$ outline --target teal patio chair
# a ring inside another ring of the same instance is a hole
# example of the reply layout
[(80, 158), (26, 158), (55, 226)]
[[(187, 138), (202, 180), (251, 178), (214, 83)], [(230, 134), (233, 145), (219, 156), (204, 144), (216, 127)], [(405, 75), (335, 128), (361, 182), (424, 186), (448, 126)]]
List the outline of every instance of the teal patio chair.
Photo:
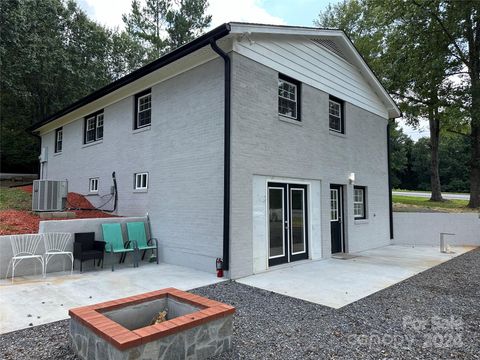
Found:
[(152, 250), (152, 255), (155, 250), (156, 261), (158, 265), (159, 261), (158, 252), (158, 240), (155, 238), (147, 239), (144, 222), (132, 222), (126, 223), (127, 229), (128, 237), (130, 241), (135, 241), (137, 245), (138, 250), (143, 251), (142, 258), (143, 261), (147, 250)]
[[(134, 267), (138, 267), (138, 251), (137, 246), (135, 241), (130, 241), (124, 242), (123, 237), (122, 231), (120, 223), (109, 223), (105, 224), (102, 224), (103, 239), (105, 243), (105, 252), (109, 253), (113, 256), (115, 254), (121, 254), (119, 263), (123, 263), (125, 260), (127, 254), (131, 252), (133, 256), (133, 261)], [(114, 262), (112, 258), (112, 271), (114, 271)]]

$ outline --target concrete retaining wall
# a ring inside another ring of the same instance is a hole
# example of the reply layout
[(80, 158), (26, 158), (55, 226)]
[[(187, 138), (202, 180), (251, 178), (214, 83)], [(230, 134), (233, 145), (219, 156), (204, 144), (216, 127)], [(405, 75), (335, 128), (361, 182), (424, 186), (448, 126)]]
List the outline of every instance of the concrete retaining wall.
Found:
[[(41, 221), (39, 227), (39, 233), (54, 232), (65, 232), (74, 234), (77, 232), (95, 232), (96, 240), (103, 240), (101, 228), (101, 224), (106, 223), (122, 223), (137, 221), (146, 221), (146, 217), (118, 217), (116, 218), (102, 218), (84, 219), (62, 220)], [(8, 266), (13, 255), (9, 236), (0, 236), (0, 278), (6, 278)], [(23, 260), (21, 264), (16, 267), (15, 275), (20, 276), (37, 274), (41, 277), (41, 264), (36, 260)], [(56, 272), (70, 269), (70, 263), (68, 258), (63, 256), (55, 256), (49, 262), (47, 272)], [(42, 254), (45, 252), (44, 243), (40, 241), (36, 254)], [(73, 234), (72, 236), (72, 241), (67, 247), (67, 251), (73, 251)], [(126, 229), (125, 225), (121, 225), (124, 235), (124, 239), (127, 239)], [(11, 277), (11, 268), (8, 274)]]
[(393, 244), (432, 245), (439, 245), (441, 232), (455, 233), (455, 236), (446, 236), (447, 243), (451, 245), (476, 245), (480, 246), (480, 214), (476, 213), (424, 213), (396, 212), (393, 214), (394, 226), (394, 237)]

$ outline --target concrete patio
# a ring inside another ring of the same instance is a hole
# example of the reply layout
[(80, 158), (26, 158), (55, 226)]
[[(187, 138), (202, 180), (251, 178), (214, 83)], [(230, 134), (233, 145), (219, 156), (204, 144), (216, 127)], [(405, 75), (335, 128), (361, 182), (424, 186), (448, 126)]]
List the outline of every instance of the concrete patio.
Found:
[(255, 287), (338, 309), (428, 269), (451, 259), (475, 248), (474, 246), (456, 246), (451, 248), (452, 253), (441, 253), (438, 246), (434, 247), (428, 246), (411, 246), (392, 245), (354, 254), (355, 257), (347, 260), (331, 258), (326, 260), (312, 261), (305, 261), (299, 264), (292, 263), (286, 266), (272, 268), (266, 272), (242, 278), (238, 282)]
[(138, 269), (128, 266), (120, 267), (113, 272), (108, 269), (85, 272), (81, 274), (76, 272), (72, 275), (68, 273), (59, 273), (47, 274), (46, 280), (39, 276), (16, 277), (13, 285), (9, 279), (0, 280), (0, 334), (29, 327), (43, 324), (68, 318), (68, 308), (76, 307), (106, 301), (169, 287), (175, 287), (181, 290), (187, 290), (223, 281), (212, 274), (184, 267), (166, 264), (155, 264), (143, 263)]

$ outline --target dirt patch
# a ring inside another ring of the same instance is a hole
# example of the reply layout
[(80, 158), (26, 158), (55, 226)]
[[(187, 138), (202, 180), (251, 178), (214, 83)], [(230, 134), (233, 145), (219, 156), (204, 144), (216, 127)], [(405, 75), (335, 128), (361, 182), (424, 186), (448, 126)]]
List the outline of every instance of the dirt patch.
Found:
[[(46, 219), (42, 219), (36, 214), (28, 210), (8, 209), (0, 210), (0, 235), (7, 235), (33, 233), (37, 233), (39, 228), (39, 222), (46, 220), (69, 220), (56, 218)], [(115, 217), (115, 215), (98, 210), (95, 210), (94, 206), (82, 195), (77, 193), (68, 193), (67, 198), (67, 208), (80, 209), (83, 210), (70, 210), (76, 214), (76, 218), (102, 218)], [(32, 185), (19, 187), (17, 188), (31, 194), (32, 192)]]

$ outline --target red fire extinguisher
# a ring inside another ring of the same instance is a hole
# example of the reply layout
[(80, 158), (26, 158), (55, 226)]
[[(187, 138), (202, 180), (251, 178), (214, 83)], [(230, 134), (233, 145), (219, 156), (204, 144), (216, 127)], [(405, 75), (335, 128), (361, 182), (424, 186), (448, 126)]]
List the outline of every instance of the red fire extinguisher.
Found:
[(217, 278), (218, 277), (220, 278), (223, 277), (223, 262), (221, 258), (217, 258), (216, 261)]

